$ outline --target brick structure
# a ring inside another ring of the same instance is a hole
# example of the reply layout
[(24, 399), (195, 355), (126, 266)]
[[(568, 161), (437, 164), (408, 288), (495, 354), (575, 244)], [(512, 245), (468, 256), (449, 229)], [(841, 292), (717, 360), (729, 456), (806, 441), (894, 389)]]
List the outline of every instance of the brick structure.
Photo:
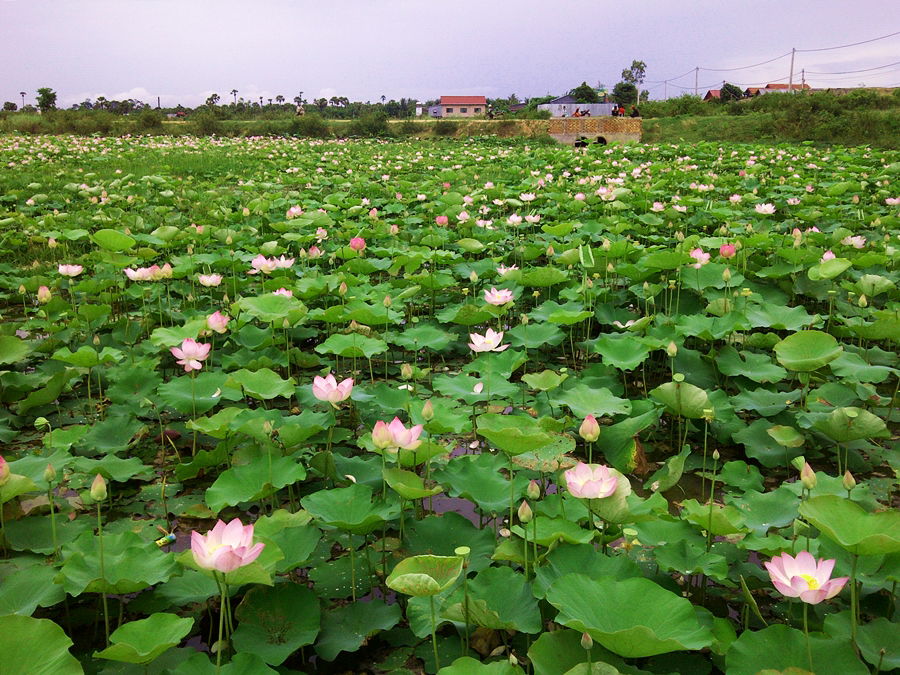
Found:
[(568, 144), (573, 144), (581, 140), (591, 143), (628, 142), (640, 142), (642, 133), (642, 118), (598, 117), (588, 118), (555, 118), (548, 121), (548, 132), (555, 140)]

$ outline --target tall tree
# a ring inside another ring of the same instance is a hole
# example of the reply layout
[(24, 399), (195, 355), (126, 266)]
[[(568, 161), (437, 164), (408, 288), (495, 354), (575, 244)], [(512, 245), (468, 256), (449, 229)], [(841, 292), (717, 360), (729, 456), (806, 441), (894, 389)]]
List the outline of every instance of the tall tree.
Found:
[(25, 105), (25, 96), (27, 92), (23, 91), (21, 91), (20, 93), (19, 91), (21, 98), (22, 96), (22, 106), (24, 109)]
[(212, 93), (206, 100), (206, 106), (216, 106), (220, 100), (220, 96), (216, 93)]
[(276, 95), (275, 100), (279, 105), (283, 104), (285, 100), (285, 96), (278, 94), (280, 95)]
[(599, 99), (596, 93), (586, 82), (582, 82), (582, 84), (568, 92), (568, 93), (576, 99), (576, 102), (588, 104), (597, 103)]
[(645, 62), (637, 60), (633, 60), (630, 67), (623, 70), (621, 76), (624, 83), (632, 85), (636, 88), (633, 99), (637, 105), (640, 103), (638, 96), (638, 86), (643, 83), (645, 78), (646, 66)]
[(231, 93), (234, 99), (234, 103), (236, 106), (237, 102), (237, 98), (238, 90), (236, 89), (232, 89), (230, 93)]
[(743, 91), (736, 85), (729, 83), (725, 83), (720, 92), (720, 99), (722, 102), (726, 102), (743, 98)]
[(37, 104), (42, 113), (56, 108), (57, 94), (52, 88), (46, 87), (42, 87), (37, 90), (37, 96), (36, 98)]

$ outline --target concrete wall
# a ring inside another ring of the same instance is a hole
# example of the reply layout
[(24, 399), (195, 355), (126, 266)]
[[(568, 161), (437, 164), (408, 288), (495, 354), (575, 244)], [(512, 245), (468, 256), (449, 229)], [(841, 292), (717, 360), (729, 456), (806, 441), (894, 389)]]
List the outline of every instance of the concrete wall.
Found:
[(592, 117), (605, 116), (611, 116), (613, 104), (609, 103), (593, 104), (586, 104), (573, 103), (569, 104), (541, 104), (537, 106), (538, 110), (550, 110), (552, 118), (561, 117), (570, 117), (579, 108), (582, 112), (589, 111)]
[[(486, 114), (486, 104), (470, 104), (460, 105), (456, 104), (450, 105), (441, 104), (441, 117), (447, 118), (468, 117), (474, 117)], [(462, 112), (463, 107), (466, 111)]]
[(572, 144), (583, 138), (589, 143), (596, 142), (599, 137), (608, 142), (640, 142), (642, 133), (642, 119), (637, 118), (591, 117), (589, 118), (567, 118), (551, 119), (548, 123), (548, 133), (555, 139), (563, 143)]

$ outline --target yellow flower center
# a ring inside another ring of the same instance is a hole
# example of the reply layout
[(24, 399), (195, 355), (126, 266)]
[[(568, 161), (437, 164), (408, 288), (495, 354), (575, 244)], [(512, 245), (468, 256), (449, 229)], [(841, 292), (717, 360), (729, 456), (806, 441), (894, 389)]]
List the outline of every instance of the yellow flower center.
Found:
[(807, 583), (810, 590), (816, 590), (819, 588), (819, 584), (817, 580), (813, 576), (805, 574), (801, 574), (800, 577), (804, 579)]

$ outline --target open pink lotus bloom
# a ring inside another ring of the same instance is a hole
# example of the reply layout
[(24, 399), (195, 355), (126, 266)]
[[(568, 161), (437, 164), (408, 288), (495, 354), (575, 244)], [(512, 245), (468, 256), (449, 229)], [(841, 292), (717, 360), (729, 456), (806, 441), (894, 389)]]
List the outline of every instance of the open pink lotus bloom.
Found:
[(227, 323), (231, 320), (229, 316), (223, 314), (219, 311), (217, 311), (207, 317), (207, 324), (208, 328), (220, 334), (224, 334), (227, 329)]
[(331, 403), (335, 408), (337, 403), (346, 400), (351, 394), (354, 382), (352, 378), (344, 379), (339, 385), (333, 374), (329, 373), (326, 377), (315, 376), (312, 387), (313, 395), (319, 400)]
[(279, 259), (272, 258), (276, 269), (288, 269), (294, 264), (295, 260), (294, 258), (288, 259), (283, 255)]
[(208, 356), (211, 348), (211, 344), (199, 343), (190, 338), (186, 338), (182, 343), (181, 347), (174, 347), (170, 349), (171, 353), (176, 357), (178, 364), (184, 367), (185, 372), (189, 372), (193, 370), (199, 370), (203, 367), (201, 361), (205, 360)]
[(382, 421), (376, 422), (372, 432), (372, 440), (376, 447), (382, 449), (390, 448), (397, 449), (415, 450), (420, 446), (422, 441), (418, 440), (424, 425), (415, 425), (408, 429), (403, 424), (397, 416), (388, 424)]
[(833, 259), (837, 256), (830, 250), (825, 251), (825, 252), (821, 258), (820, 262), (824, 262)]
[(484, 289), (484, 298), (487, 303), (497, 306), (503, 305), (513, 300), (513, 291), (506, 289), (497, 290), (494, 286), (490, 290)]
[(82, 265), (66, 264), (59, 264), (58, 267), (58, 273), (64, 276), (73, 277), (77, 276), (82, 273), (83, 269)]
[(298, 216), (303, 214), (303, 211), (301, 207), (297, 205), (294, 205), (287, 210), (286, 214), (286, 218), (291, 219)]
[(778, 591), (787, 597), (796, 597), (809, 604), (817, 604), (838, 594), (850, 577), (829, 578), (835, 565), (835, 559), (817, 560), (807, 551), (800, 551), (795, 558), (786, 553), (776, 556), (769, 562), (764, 563), (773, 584)]
[(504, 332), (496, 332), (489, 328), (484, 335), (474, 333), (470, 334), (471, 342), (467, 345), (475, 352), (490, 352), (488, 351), (500, 352), (505, 350), (510, 346), (509, 344), (503, 345), (500, 344), (504, 336)]
[(272, 292), (275, 295), (280, 295), (286, 297), (293, 297), (293, 292), (290, 290), (282, 287)]
[(250, 564), (258, 558), (265, 545), (261, 543), (253, 544), (254, 525), (244, 526), (240, 520), (236, 518), (226, 524), (223, 520), (218, 520), (215, 526), (204, 536), (193, 530), (191, 534), (191, 550), (196, 564), (205, 569), (226, 573)]
[(724, 258), (729, 259), (735, 256), (736, 252), (735, 246), (730, 244), (723, 244), (719, 250), (720, 255)]
[(866, 244), (866, 237), (859, 235), (855, 236), (848, 236), (842, 239), (840, 243), (846, 246), (852, 246), (853, 248), (860, 249), (864, 248)]
[(700, 248), (694, 248), (690, 253), (690, 257), (696, 261), (693, 265), (694, 268), (698, 269), (709, 262), (710, 258), (710, 254), (705, 252)]
[(205, 287), (216, 287), (220, 285), (223, 280), (223, 276), (218, 274), (212, 274), (206, 275), (202, 274), (198, 276), (198, 280), (201, 285)]
[(364, 238), (360, 237), (355, 237), (350, 240), (349, 245), (351, 249), (358, 252), (362, 252), (366, 247), (366, 243)]
[(145, 267), (136, 269), (128, 268), (124, 269), (124, 273), (131, 281), (148, 281), (152, 280), (152, 272), (150, 268)]
[(277, 268), (277, 262), (275, 258), (269, 259), (260, 254), (251, 261), (251, 269), (247, 272), (250, 274), (256, 274), (261, 272), (265, 274), (269, 274)]
[(321, 257), (324, 252), (315, 245), (311, 245), (308, 251), (308, 257), (311, 259), (315, 259)]
[(768, 203), (759, 203), (761, 204), (756, 204), (754, 208), (757, 213), (767, 215), (772, 214), (776, 211), (774, 204)]
[(590, 499), (598, 499), (607, 497), (615, 493), (618, 483), (618, 477), (611, 472), (607, 466), (590, 464), (579, 462), (575, 467), (564, 472), (567, 488), (570, 493), (576, 497)]

